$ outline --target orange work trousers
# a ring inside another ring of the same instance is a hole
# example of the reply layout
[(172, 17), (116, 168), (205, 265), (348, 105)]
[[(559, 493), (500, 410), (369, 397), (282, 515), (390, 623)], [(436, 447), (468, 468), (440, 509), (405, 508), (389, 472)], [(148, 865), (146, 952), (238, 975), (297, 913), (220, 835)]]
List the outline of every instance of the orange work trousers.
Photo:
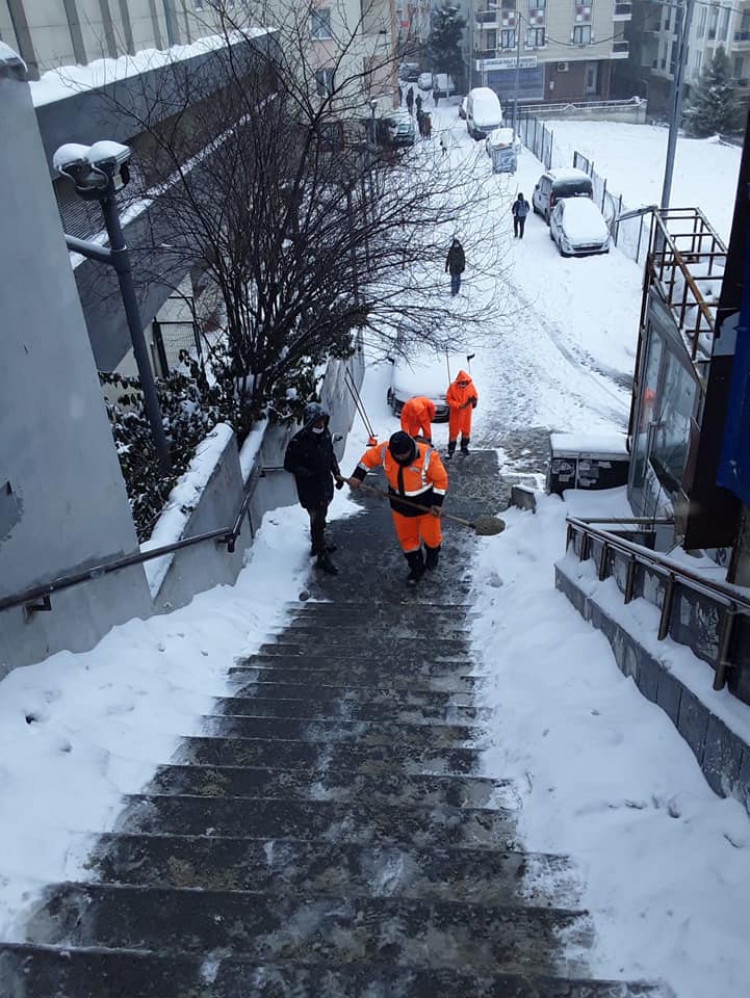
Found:
[(401, 426), (402, 430), (414, 438), (421, 437), (431, 441), (431, 424), (428, 422), (423, 424), (417, 421), (404, 419), (402, 415), (401, 422)]
[(449, 412), (449, 441), (455, 441), (460, 433), (464, 439), (470, 439), (472, 415), (473, 409), (470, 405), (463, 409), (456, 407), (450, 407)]
[(424, 541), (425, 545), (432, 548), (440, 546), (442, 538), (440, 518), (430, 514), (426, 514), (415, 516), (405, 516), (396, 512), (392, 511), (394, 525), (401, 548), (405, 554), (416, 551), (420, 548), (420, 538)]

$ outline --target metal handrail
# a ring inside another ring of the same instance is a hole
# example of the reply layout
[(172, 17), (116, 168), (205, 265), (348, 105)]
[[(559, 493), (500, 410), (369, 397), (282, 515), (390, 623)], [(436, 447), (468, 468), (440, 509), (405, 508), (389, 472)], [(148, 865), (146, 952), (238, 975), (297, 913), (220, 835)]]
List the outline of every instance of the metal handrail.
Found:
[[(20, 606), (31, 612), (51, 609), (50, 596), (55, 593), (153, 559), (211, 540), (216, 540), (227, 545), (227, 553), (234, 553), (237, 537), (260, 478), (264, 477), (265, 468), (259, 467), (252, 471), (243, 491), (243, 498), (231, 527), (220, 528), (200, 534), (145, 552), (141, 551), (95, 565), (87, 569), (60, 577), (47, 583), (32, 587), (7, 597), (0, 598), (0, 612)], [(249, 519), (251, 535), (254, 538), (254, 527)]]
[(633, 556), (637, 562), (650, 565), (658, 571), (677, 577), (689, 588), (698, 591), (702, 591), (714, 596), (725, 605), (740, 606), (743, 612), (750, 614), (750, 599), (725, 585), (705, 579), (659, 554), (598, 527), (590, 526), (591, 523), (634, 524), (667, 524), (673, 521), (646, 519), (614, 520), (590, 520), (567, 516), (567, 524), (582, 530), (606, 542), (608, 546)]

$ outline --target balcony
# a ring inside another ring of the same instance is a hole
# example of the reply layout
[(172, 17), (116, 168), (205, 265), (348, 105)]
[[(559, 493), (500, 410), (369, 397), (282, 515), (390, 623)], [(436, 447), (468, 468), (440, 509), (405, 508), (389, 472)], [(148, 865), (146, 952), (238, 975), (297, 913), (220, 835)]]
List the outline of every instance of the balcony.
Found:
[(613, 21), (624, 22), (632, 20), (632, 3), (628, 2), (618, 2), (614, 3)]
[(493, 27), (498, 25), (500, 21), (500, 15), (498, 10), (493, 10), (491, 11), (479, 11), (475, 12), (475, 20), (478, 28), (485, 27)]
[(610, 59), (627, 59), (629, 54), (629, 43), (626, 39), (622, 41), (617, 41), (613, 42), (612, 49), (610, 55)]
[(734, 31), (734, 47), (737, 48), (744, 49), (750, 47), (750, 30)]

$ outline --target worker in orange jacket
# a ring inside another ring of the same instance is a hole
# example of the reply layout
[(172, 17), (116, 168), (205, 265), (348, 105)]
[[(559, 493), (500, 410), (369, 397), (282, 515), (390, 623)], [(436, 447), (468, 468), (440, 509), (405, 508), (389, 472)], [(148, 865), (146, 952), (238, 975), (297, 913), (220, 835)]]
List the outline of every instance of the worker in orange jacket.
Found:
[[(400, 431), (392, 435), (388, 443), (367, 448), (348, 483), (354, 489), (359, 488), (368, 472), (379, 466), (384, 468), (395, 529), (410, 570), (406, 585), (415, 586), (426, 570), (433, 570), (437, 567), (442, 539), (440, 517), (443, 500), (447, 490), (448, 476), (437, 452), (429, 443), (416, 441), (407, 433)], [(426, 513), (398, 501), (400, 496), (429, 509)], [(422, 540), (425, 546), (426, 557), (422, 556)]]
[(449, 407), (449, 438), (447, 458), (451, 459), (455, 451), (458, 436), (461, 435), (461, 453), (465, 455), (469, 454), (469, 447), (471, 431), (472, 413), (478, 402), (478, 394), (470, 375), (460, 369), (456, 378), (450, 385), (446, 394), (446, 401)]
[(432, 439), (431, 424), (435, 416), (436, 408), (433, 402), (426, 397), (418, 396), (410, 398), (403, 406), (400, 414), (401, 423), (401, 429), (413, 437), (421, 437), (429, 443)]

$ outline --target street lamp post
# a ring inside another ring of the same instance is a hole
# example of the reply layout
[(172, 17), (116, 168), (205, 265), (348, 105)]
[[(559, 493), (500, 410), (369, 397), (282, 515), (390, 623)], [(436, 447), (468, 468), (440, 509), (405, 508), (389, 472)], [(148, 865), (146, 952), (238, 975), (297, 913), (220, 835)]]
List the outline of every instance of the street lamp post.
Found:
[(129, 181), (129, 163), (131, 152), (128, 147), (115, 142), (103, 141), (89, 147), (75, 143), (60, 146), (53, 158), (54, 169), (61, 175), (73, 181), (81, 199), (99, 202), (110, 245), (109, 249), (92, 242), (65, 235), (66, 243), (69, 249), (86, 257), (113, 267), (117, 275), (148, 419), (161, 470), (166, 473), (171, 470), (170, 454), (142, 325), (133, 281), (128, 248), (123, 233), (115, 196)]
[(685, 4), (675, 5), (684, 11), (678, 51), (678, 56), (674, 73), (670, 98), (670, 120), (665, 173), (660, 206), (663, 211), (669, 210), (676, 146), (682, 110), (685, 71), (687, 60), (687, 55), (694, 4), (694, 0), (685, 0)]
[(517, 111), (519, 94), (520, 62), (521, 32), (521, 14), (516, 9), (516, 60), (514, 89), (513, 112), (513, 118), (512, 122), (513, 130), (513, 139), (515, 140), (517, 133), (518, 115)]

